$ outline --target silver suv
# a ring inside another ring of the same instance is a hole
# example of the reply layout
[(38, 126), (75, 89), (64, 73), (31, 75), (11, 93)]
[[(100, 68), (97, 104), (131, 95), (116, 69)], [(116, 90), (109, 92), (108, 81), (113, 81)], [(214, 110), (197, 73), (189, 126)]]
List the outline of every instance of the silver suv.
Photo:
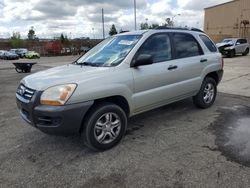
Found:
[(94, 150), (105, 150), (114, 146), (122, 139), (127, 127), (127, 119), (132, 116), (193, 96), (194, 105), (200, 108), (208, 108), (214, 103), (217, 92), (217, 86), (223, 76), (223, 60), (217, 48), (207, 35), (196, 29), (172, 29), (166, 28), (153, 30), (124, 33), (108, 38), (71, 64), (50, 69), (27, 76), (22, 80), (16, 92), (17, 104), (22, 118), (33, 126), (48, 134), (69, 134), (80, 133), (85, 144)]
[(232, 58), (233, 57), (237, 54), (241, 54), (241, 55), (245, 56), (249, 54), (249, 44), (246, 39), (238, 38), (228, 38), (226, 39), (225, 39), (219, 43), (216, 44), (219, 49), (220, 52), (224, 55)]

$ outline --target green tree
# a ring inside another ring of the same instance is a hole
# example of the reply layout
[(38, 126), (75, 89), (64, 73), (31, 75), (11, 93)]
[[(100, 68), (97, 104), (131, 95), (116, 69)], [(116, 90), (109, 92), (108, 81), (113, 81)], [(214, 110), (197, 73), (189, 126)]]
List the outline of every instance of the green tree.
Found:
[(141, 23), (141, 25), (140, 29), (143, 30), (151, 29), (155, 29), (160, 26), (158, 25), (160, 24), (155, 24), (149, 25), (149, 24), (145, 22), (146, 23)]
[(114, 24), (113, 23), (110, 29), (109, 34), (111, 36), (117, 34), (117, 32), (116, 28)]
[(162, 25), (169, 27), (173, 27), (174, 26), (174, 22), (170, 19), (172, 18), (168, 18), (164, 21), (167, 21)]
[(19, 32), (13, 32), (12, 37), (11, 35), (10, 41), (12, 48), (19, 48), (23, 46), (23, 40), (22, 40)]
[(67, 36), (68, 35), (65, 35), (62, 33), (59, 38), (56, 38), (60, 40), (61, 44), (65, 47), (69, 47), (71, 44)]
[(65, 42), (65, 38), (63, 34), (63, 32), (60, 37), (60, 40), (63, 45)]
[(65, 37), (65, 41), (64, 44), (68, 46), (72, 45), (71, 44), (70, 40), (68, 39), (67, 35), (63, 36)]
[(160, 26), (158, 25), (160, 24), (151, 24), (153, 25), (149, 26), (149, 29), (155, 29)]
[(33, 25), (28, 32), (28, 39), (30, 40), (34, 40), (35, 38), (35, 33)]
[(142, 30), (146, 30), (150, 28), (149, 27), (148, 23), (141, 23), (140, 26), (141, 31)]

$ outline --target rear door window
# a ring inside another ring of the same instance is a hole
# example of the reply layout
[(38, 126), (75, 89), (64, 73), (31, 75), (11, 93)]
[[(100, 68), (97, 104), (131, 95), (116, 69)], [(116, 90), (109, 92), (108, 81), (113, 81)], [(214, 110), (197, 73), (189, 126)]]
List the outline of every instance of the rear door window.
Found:
[(189, 34), (183, 33), (177, 33), (173, 35), (173, 40), (175, 48), (175, 54), (177, 59), (181, 58), (185, 58), (189, 57), (198, 56), (203, 54), (203, 52), (199, 44), (193, 36)]
[(247, 40), (245, 39), (240, 39), (240, 43), (243, 44), (247, 43)]
[(209, 50), (211, 52), (217, 52), (217, 49), (213, 42), (206, 36), (204, 35), (200, 35), (200, 37), (203, 42)]

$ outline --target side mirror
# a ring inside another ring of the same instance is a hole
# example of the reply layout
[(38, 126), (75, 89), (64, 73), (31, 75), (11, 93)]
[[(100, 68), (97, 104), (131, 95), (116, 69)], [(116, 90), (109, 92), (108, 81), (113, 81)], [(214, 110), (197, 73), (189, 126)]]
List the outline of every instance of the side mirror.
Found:
[(240, 45), (240, 42), (237, 42), (236, 45)]
[(139, 55), (136, 59), (135, 58), (132, 62), (131, 67), (137, 67), (147, 65), (153, 64), (153, 62), (152, 55), (144, 54)]

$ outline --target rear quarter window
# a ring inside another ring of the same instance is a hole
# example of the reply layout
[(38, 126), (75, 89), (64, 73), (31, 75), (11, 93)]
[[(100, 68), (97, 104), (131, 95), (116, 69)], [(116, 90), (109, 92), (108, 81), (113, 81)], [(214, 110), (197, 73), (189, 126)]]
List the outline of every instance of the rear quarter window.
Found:
[(209, 50), (211, 52), (217, 52), (217, 49), (213, 42), (206, 36), (204, 35), (200, 35), (200, 37), (203, 42)]

